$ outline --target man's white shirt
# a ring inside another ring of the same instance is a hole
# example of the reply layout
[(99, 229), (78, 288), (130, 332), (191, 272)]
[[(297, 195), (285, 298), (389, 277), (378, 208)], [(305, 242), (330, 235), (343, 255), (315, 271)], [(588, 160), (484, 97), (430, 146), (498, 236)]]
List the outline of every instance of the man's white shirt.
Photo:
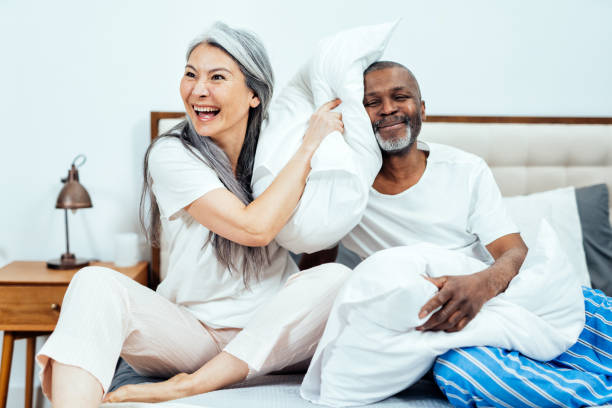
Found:
[(480, 157), (446, 145), (418, 142), (418, 149), (429, 152), (426, 168), (418, 183), (399, 194), (389, 195), (383, 194), (371, 188), (368, 204), (362, 220), (342, 241), (343, 245), (355, 252), (363, 259), (380, 250), (426, 242), (446, 249), (455, 250), (490, 264), (494, 261), (484, 247), (504, 235), (519, 231), (505, 209), (499, 189), (488, 166)]

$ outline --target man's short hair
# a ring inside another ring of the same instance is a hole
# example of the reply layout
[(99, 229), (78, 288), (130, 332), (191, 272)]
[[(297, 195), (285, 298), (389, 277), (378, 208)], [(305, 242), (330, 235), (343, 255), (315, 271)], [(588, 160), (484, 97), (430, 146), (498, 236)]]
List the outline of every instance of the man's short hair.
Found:
[(418, 97), (421, 98), (420, 87), (416, 78), (412, 71), (402, 64), (394, 61), (376, 61), (366, 68), (364, 72), (364, 76), (371, 72), (389, 68), (399, 68), (403, 69), (408, 72), (410, 76), (414, 81), (416, 85), (418, 93)]
[(368, 66), (364, 72), (364, 76), (369, 73), (371, 72), (380, 70), (388, 68), (396, 68), (394, 67), (402, 68), (407, 71), (411, 72), (409, 69), (402, 64), (392, 61), (377, 61)]

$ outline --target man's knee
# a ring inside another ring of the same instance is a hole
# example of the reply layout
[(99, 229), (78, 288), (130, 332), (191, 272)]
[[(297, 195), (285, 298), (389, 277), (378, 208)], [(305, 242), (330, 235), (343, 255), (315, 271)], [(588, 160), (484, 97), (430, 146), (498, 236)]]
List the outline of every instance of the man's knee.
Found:
[[(498, 406), (500, 401), (505, 401), (511, 406), (526, 406), (526, 396), (522, 394), (530, 392), (530, 387), (524, 387), (530, 376), (526, 371), (523, 375), (516, 375), (514, 368), (509, 368), (518, 363), (518, 352), (486, 346), (453, 349), (438, 357), (434, 366), (434, 374), (436, 381), (441, 389), (454, 406), (474, 406), (491, 405)], [(545, 399), (538, 403), (544, 403)]]
[(464, 385), (467, 377), (472, 377), (474, 373), (473, 365), (469, 364), (466, 364), (466, 359), (462, 352), (466, 352), (468, 351), (457, 349), (452, 349), (441, 355), (436, 360), (433, 370), (434, 375), (441, 388), (447, 383), (456, 384), (460, 386)]
[(480, 374), (474, 365), (469, 362), (464, 353), (468, 353), (470, 349), (452, 349), (436, 359), (433, 370), (435, 379), (439, 387), (449, 400), (454, 406), (467, 407), (477, 406), (476, 402), (481, 399), (478, 393), (478, 388), (474, 386), (474, 381), (478, 381)]

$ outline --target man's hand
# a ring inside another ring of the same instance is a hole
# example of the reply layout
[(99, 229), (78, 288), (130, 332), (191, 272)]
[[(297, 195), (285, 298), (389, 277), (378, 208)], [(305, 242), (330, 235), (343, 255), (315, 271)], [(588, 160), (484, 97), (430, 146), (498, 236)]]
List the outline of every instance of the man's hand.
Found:
[(501, 237), (487, 245), (486, 248), (496, 261), (488, 268), (472, 275), (444, 276), (436, 278), (425, 277), (439, 288), (439, 292), (427, 302), (419, 312), (419, 318), (423, 318), (437, 308), (441, 308), (429, 318), (427, 322), (415, 329), (424, 330), (455, 332), (461, 330), (473, 319), (487, 301), (505, 290), (512, 279), (518, 273), (527, 253), (527, 248), (518, 233), (512, 233)]
[(439, 307), (442, 308), (435, 313), (422, 325), (415, 329), (423, 331), (438, 331), (455, 332), (463, 329), (476, 315), (480, 310), (485, 302), (494, 296), (487, 282), (486, 270), (479, 273), (457, 276), (444, 276), (436, 278), (424, 277), (438, 287), (439, 292), (426, 303), (419, 312), (419, 318), (423, 318)]

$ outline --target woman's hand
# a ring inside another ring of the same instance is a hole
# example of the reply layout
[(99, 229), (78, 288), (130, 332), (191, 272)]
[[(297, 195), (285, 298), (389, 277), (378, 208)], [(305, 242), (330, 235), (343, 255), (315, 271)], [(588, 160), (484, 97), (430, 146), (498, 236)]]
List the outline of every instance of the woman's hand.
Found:
[(341, 113), (331, 111), (341, 104), (341, 99), (335, 99), (320, 106), (310, 119), (309, 124), (303, 139), (303, 143), (315, 150), (320, 144), (325, 137), (334, 131), (344, 132), (344, 125), (343, 125)]
[(124, 402), (128, 401), (141, 402), (159, 402), (182, 398), (191, 395), (189, 391), (191, 387), (190, 382), (190, 375), (185, 373), (180, 373), (166, 381), (156, 383), (136, 384), (123, 386), (112, 392), (107, 394), (102, 402)]
[(230, 240), (246, 246), (265, 246), (269, 244), (288, 221), (304, 190), (307, 178), (311, 168), (311, 159), (323, 139), (335, 130), (343, 132), (344, 128), (340, 113), (330, 111), (342, 103), (338, 98), (322, 105), (312, 116), (301, 145), (272, 183), (260, 196), (248, 205), (244, 205), (234, 194), (223, 188), (210, 191), (184, 208), (195, 220), (211, 231)]

